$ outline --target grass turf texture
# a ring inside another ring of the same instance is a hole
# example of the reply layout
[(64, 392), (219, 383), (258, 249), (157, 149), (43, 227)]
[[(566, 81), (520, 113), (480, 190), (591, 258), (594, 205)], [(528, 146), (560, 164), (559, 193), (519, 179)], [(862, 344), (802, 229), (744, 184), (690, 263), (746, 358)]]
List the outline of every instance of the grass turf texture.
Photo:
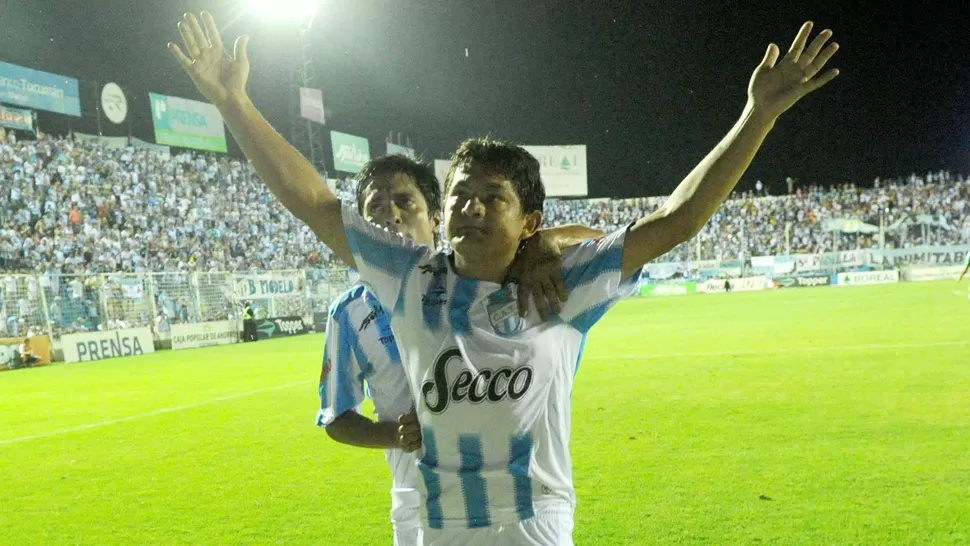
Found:
[[(592, 331), (573, 395), (572, 453), (578, 498), (576, 544), (970, 544), (970, 308), (965, 287), (945, 282), (869, 287), (801, 289), (663, 298), (636, 298), (621, 303)], [(0, 373), (0, 544), (74, 544), (390, 544), (388, 472), (381, 452), (342, 447), (313, 426), (322, 335)]]

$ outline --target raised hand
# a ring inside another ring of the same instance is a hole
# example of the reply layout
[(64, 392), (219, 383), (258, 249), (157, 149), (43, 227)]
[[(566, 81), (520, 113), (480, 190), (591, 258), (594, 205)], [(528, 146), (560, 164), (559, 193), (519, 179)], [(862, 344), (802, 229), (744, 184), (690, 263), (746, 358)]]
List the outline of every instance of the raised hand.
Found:
[(204, 32), (197, 18), (188, 12), (177, 25), (187, 51), (183, 52), (175, 43), (168, 43), (167, 47), (204, 96), (217, 106), (236, 97), (244, 97), (249, 71), (249, 63), (246, 51), (248, 36), (241, 36), (236, 40), (232, 58), (226, 52), (217, 28), (211, 14), (203, 11), (202, 18), (205, 28)]
[(805, 47), (813, 27), (812, 22), (806, 22), (799, 31), (785, 57), (778, 61), (779, 49), (777, 45), (770, 44), (763, 60), (753, 73), (748, 89), (749, 102), (756, 112), (773, 121), (803, 97), (827, 84), (840, 73), (836, 68), (822, 72), (825, 65), (838, 49), (838, 44), (834, 42), (825, 45), (832, 36), (832, 30), (822, 30), (809, 45)]

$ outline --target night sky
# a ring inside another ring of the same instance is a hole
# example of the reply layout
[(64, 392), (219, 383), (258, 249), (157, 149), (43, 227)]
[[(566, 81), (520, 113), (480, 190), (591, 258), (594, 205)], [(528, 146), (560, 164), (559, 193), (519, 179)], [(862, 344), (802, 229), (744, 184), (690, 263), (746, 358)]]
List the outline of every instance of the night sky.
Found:
[[(831, 27), (842, 48), (830, 64), (843, 72), (834, 82), (794, 108), (778, 124), (740, 186), (749, 189), (759, 178), (780, 193), (787, 175), (805, 182), (868, 184), (874, 178), (945, 169), (966, 173), (970, 168), (970, 40), (958, 2), (729, 2), (694, 1), (665, 3), (628, 0), (503, 0), (474, 2), (437, 0), (328, 0), (312, 31), (315, 63), (332, 129), (369, 137), (372, 152), (382, 152), (388, 131), (404, 131), (425, 159), (445, 158), (463, 138), (488, 134), (527, 144), (587, 144), (590, 197), (666, 195), (723, 135), (742, 111), (748, 79), (772, 40), (785, 51), (802, 21), (812, 18), (818, 30)], [(182, 11), (210, 9), (221, 27), (243, 11), (243, 1), (3, 0), (0, 4), (4, 32), (0, 36), (0, 60), (82, 79), (82, 108), (93, 113), (99, 84), (112, 80), (126, 89), (131, 126), (101, 125), (105, 135), (131, 134), (153, 141), (147, 92), (202, 99), (164, 47), (179, 37), (175, 25)], [(285, 63), (295, 55), (292, 27), (243, 13), (222, 36), (228, 44), (240, 33), (250, 33), (250, 92), (257, 105), (284, 135), (289, 135)], [(41, 114), (41, 129), (64, 133), (67, 117)], [(94, 116), (70, 120), (74, 130), (97, 132)]]

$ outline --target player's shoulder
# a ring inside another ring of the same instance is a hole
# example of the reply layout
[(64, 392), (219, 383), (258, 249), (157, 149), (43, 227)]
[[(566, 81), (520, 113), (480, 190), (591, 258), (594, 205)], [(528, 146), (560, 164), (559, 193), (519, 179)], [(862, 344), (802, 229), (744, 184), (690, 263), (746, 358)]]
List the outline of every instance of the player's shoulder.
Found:
[(330, 318), (339, 322), (340, 318), (344, 316), (351, 318), (361, 316), (383, 314), (385, 311), (375, 295), (367, 289), (366, 285), (360, 284), (349, 289), (340, 296), (330, 307)]
[(569, 268), (579, 266), (588, 266), (595, 258), (600, 266), (615, 264), (617, 268), (622, 259), (623, 246), (626, 235), (632, 223), (622, 226), (614, 231), (595, 238), (591, 238), (563, 249), (563, 268)]
[(338, 316), (347, 312), (351, 309), (355, 307), (366, 303), (364, 296), (367, 288), (362, 284), (357, 284), (343, 293), (335, 300), (330, 304), (329, 313), (330, 317)]

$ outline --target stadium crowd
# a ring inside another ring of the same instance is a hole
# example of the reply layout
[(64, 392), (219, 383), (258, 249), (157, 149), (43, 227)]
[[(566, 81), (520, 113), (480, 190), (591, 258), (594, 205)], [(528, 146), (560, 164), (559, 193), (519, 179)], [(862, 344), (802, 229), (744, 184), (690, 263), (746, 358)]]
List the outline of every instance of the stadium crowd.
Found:
[[(9, 131), (0, 146), (0, 270), (70, 274), (153, 271), (224, 271), (262, 269), (322, 268), (333, 264), (333, 256), (303, 225), (282, 208), (245, 162), (227, 156), (185, 152), (174, 155), (133, 148), (110, 150), (96, 142), (44, 136), (37, 140), (19, 140)], [(834, 250), (837, 238), (839, 249), (878, 246), (877, 237), (842, 234), (837, 237), (821, 228), (826, 219), (854, 218), (878, 227), (881, 213), (886, 226), (921, 214), (924, 222), (889, 232), (887, 247), (927, 244), (953, 244), (970, 240), (970, 219), (963, 214), (970, 196), (970, 180), (942, 172), (878, 182), (874, 188), (797, 186), (787, 195), (771, 196), (765, 191), (740, 193), (726, 202), (699, 235), (701, 259), (731, 259), (784, 252), (807, 253)], [(545, 224), (581, 223), (608, 231), (657, 209), (663, 197), (629, 199), (548, 200)], [(698, 238), (662, 258), (670, 261), (697, 257)], [(342, 199), (353, 199), (352, 180), (338, 181), (336, 190)]]

